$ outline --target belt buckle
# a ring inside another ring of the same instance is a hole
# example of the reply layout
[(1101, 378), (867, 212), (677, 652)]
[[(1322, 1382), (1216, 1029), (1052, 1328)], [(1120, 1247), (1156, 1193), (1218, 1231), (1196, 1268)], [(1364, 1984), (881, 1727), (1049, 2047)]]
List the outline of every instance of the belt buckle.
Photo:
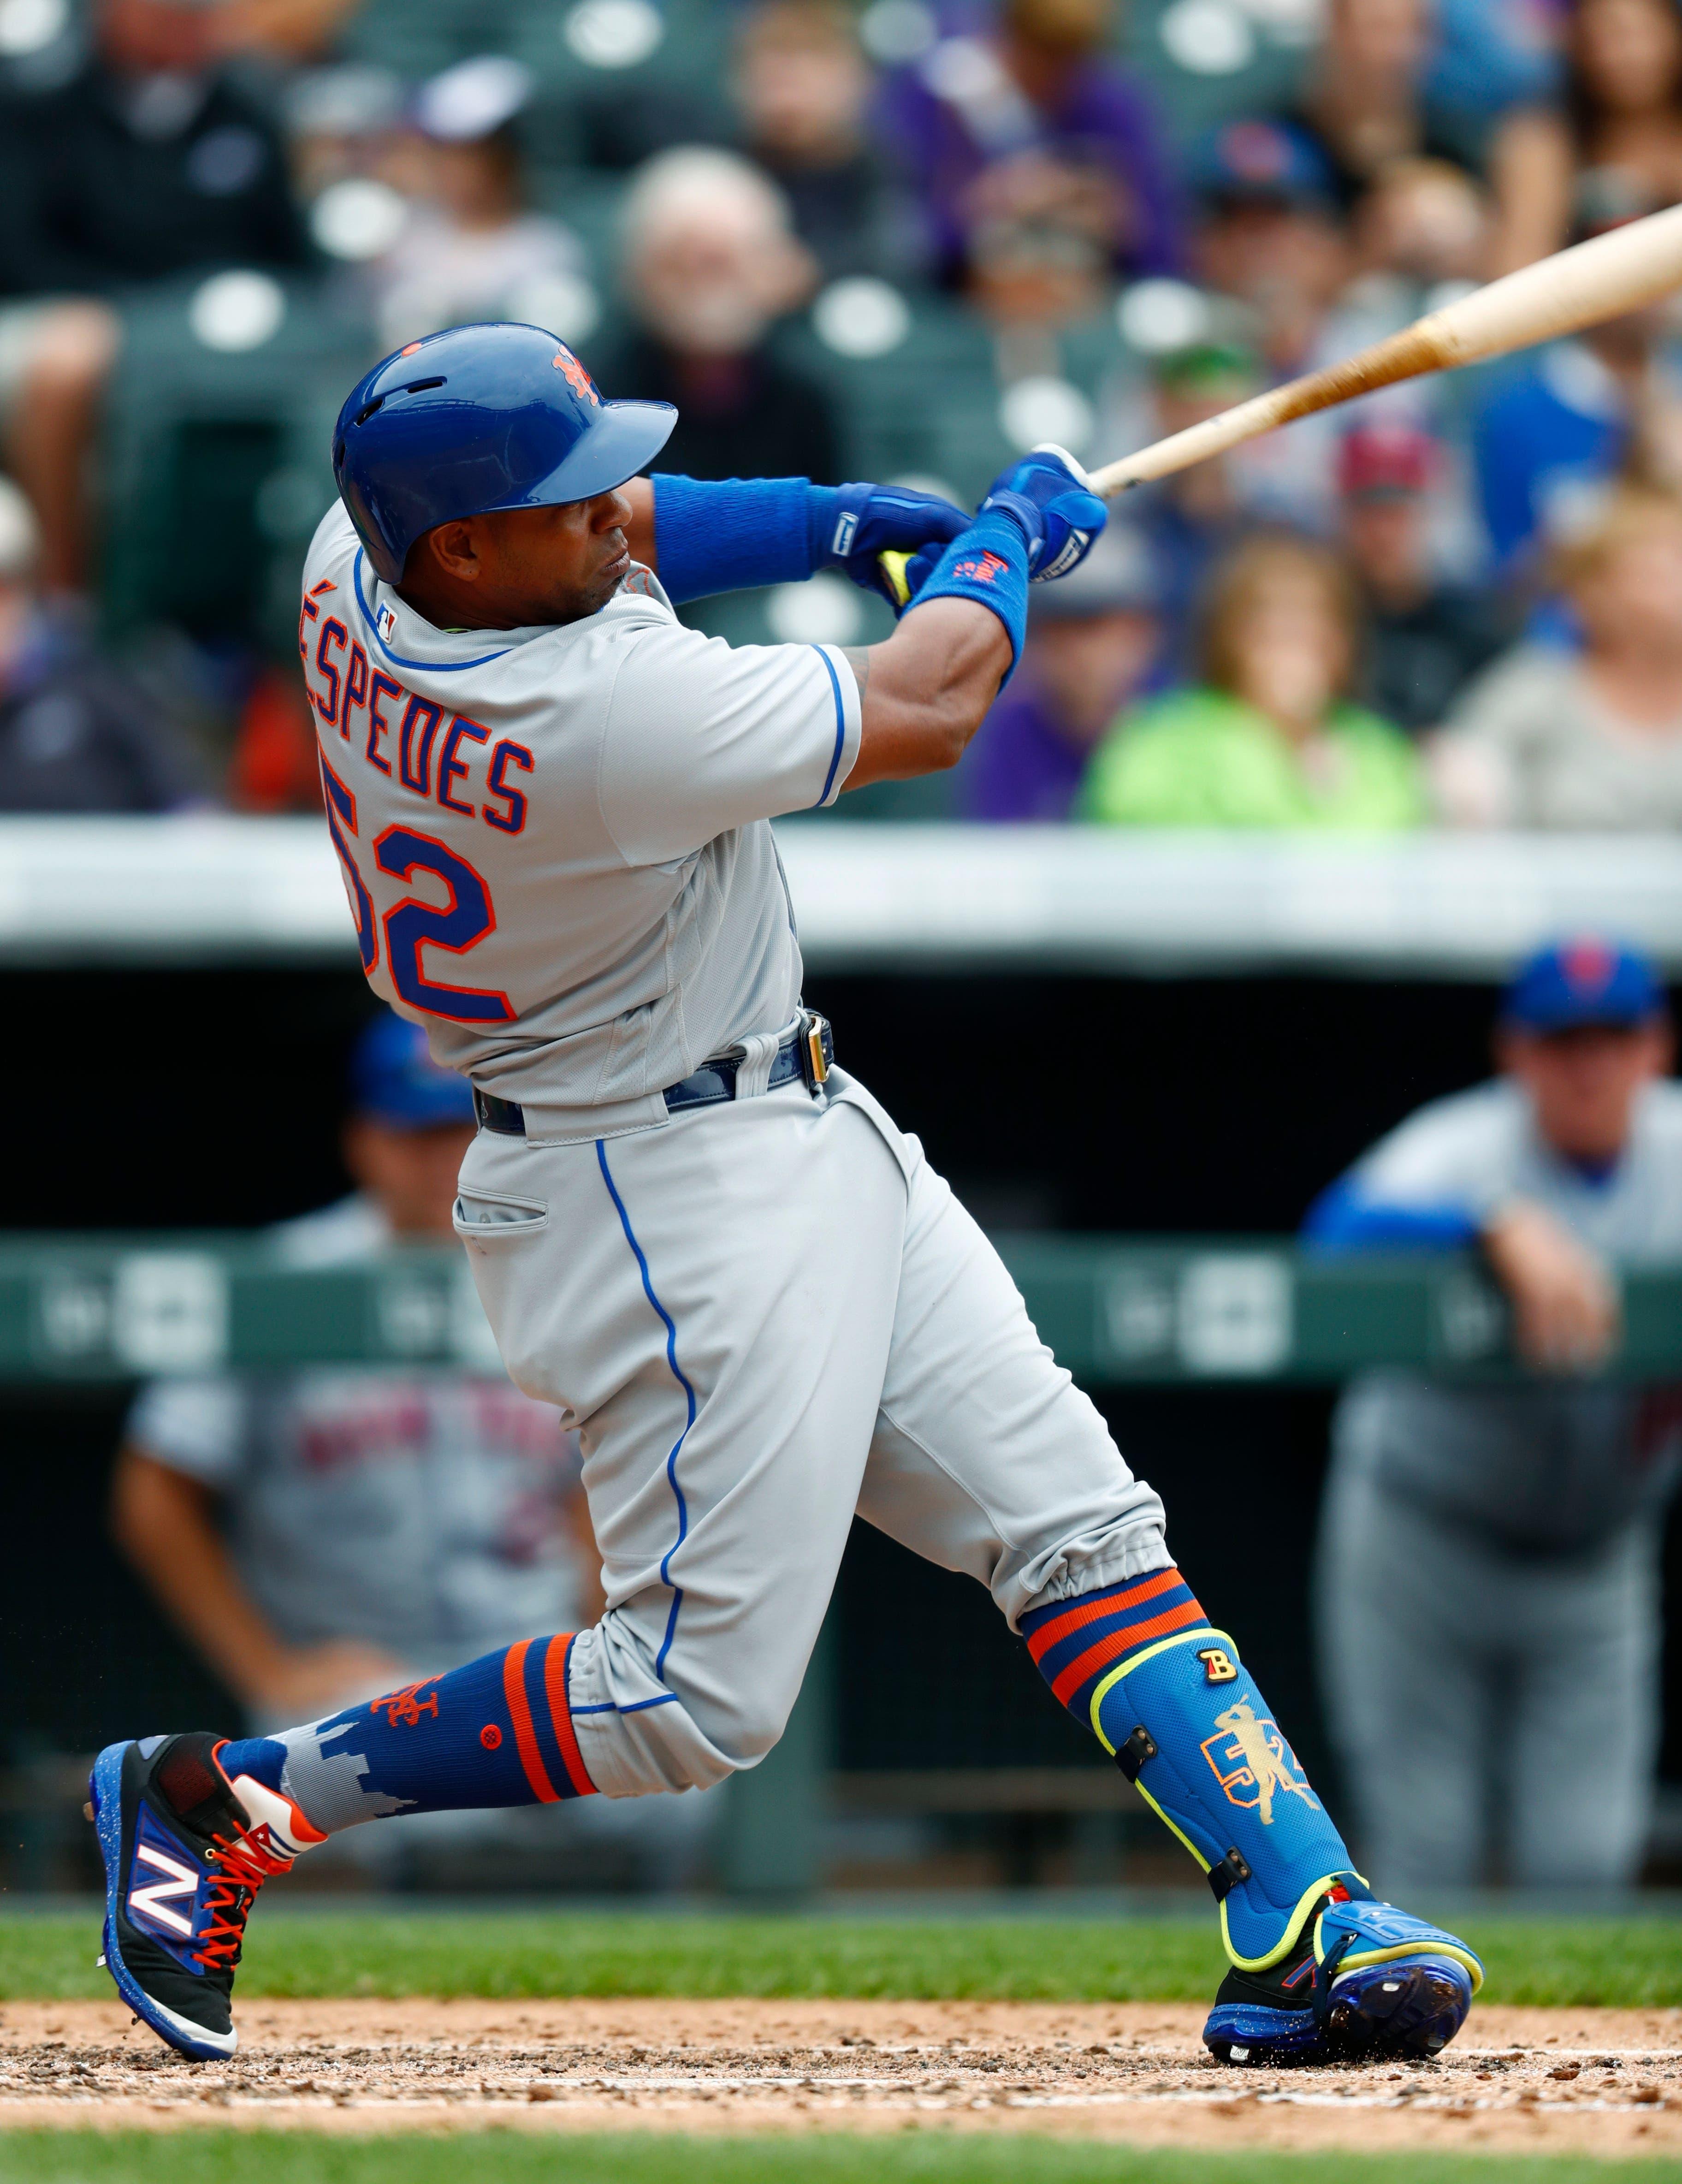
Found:
[(831, 1064), (824, 1049), (824, 1036), (831, 1028), (827, 1020), (816, 1011), (803, 1011), (796, 1042), (802, 1078), (812, 1097), (816, 1098), (830, 1075)]

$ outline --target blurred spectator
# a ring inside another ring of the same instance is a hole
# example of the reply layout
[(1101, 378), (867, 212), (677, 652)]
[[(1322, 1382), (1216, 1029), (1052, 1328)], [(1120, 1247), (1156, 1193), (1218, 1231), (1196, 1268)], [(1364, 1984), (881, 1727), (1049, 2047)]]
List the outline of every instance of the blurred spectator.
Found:
[[(1196, 648), (1196, 614), (1213, 567), (1242, 537), (1250, 521), (1242, 490), (1241, 451), (1188, 467), (1129, 496), (1128, 513), (1148, 545), (1156, 585), (1165, 664), (1179, 677), (1190, 673)], [(1124, 413), (1107, 421), (1116, 445), (1143, 446), (1203, 421), (1259, 391), (1261, 372), (1255, 354), (1238, 342), (1213, 339), (1161, 354), (1153, 360), (1147, 399), (1137, 418)]]
[(1474, 281), (1480, 277), (1488, 241), (1488, 213), (1479, 185), (1462, 169), (1438, 159), (1401, 157), (1381, 166), (1355, 206), (1352, 243), (1362, 277), (1344, 298), (1345, 309), (1362, 304), (1362, 285), (1376, 277), (1397, 283), (1400, 292), (1391, 303), (1395, 327), (1417, 316), (1428, 292), (1442, 282)]
[[(1194, 153), (1192, 172), (1200, 206), (1195, 251), (1206, 281), (1246, 320), (1267, 378), (1277, 382), (1334, 362), (1412, 320), (1423, 306), (1423, 282), (1449, 276), (1453, 262), (1474, 253), (1480, 218), (1477, 192), (1440, 161), (1399, 159), (1380, 170), (1352, 236), (1340, 210), (1333, 170), (1314, 141), (1301, 127), (1261, 120), (1230, 123), (1206, 136)], [(1442, 395), (1433, 385), (1384, 388), (1340, 416), (1323, 412), (1239, 449), (1230, 465), (1234, 491), (1253, 518), (1330, 537), (1339, 525), (1338, 448), (1351, 417), (1426, 424)], [(1479, 543), (1468, 494), (1456, 476), (1445, 482), (1433, 518), (1455, 534), (1461, 559), (1475, 559)]]
[(510, 317), (545, 324), (565, 318), (565, 293), (588, 295), (583, 246), (559, 220), (530, 208), (515, 123), (532, 92), (530, 73), (514, 60), (487, 54), (460, 63), (426, 82), (415, 98), (412, 120), (420, 153), (416, 177), (420, 196), (393, 247), (370, 269), (383, 345), (392, 349), (438, 329), (474, 320)]
[(1493, 271), (1507, 271), (1559, 248), (1567, 239), (1574, 186), (1583, 173), (1609, 170), (1658, 207), (1682, 200), (1682, 15), (1674, 0), (1570, 0), (1567, 36), (1568, 83), (1561, 105), (1530, 105), (1507, 120), (1494, 146), (1493, 165), (1503, 213)]
[(891, 187), (868, 129), (872, 79), (851, 10), (837, 0), (761, 0), (745, 12), (738, 31), (732, 88), (741, 118), (744, 147), (782, 187), (789, 203), (794, 228), (829, 280), (846, 275), (910, 270), (917, 249), (912, 209)]
[(1511, 1302), (1517, 1346), (1533, 1373), (1518, 1384), (1457, 1384), (1394, 1370), (1362, 1374), (1339, 1402), (1318, 1555), (1319, 1642), (1331, 1724), (1361, 1815), (1364, 1866), (1380, 1891), (1466, 1886), (1486, 1879), (1493, 1819), (1505, 1880), (1519, 1886), (1629, 1885), (1638, 1878), (1647, 1833), (1658, 1724), (1658, 1550), (1664, 1503), (1682, 1449), (1674, 1391), (1646, 1391), (1600, 1373), (1618, 1331), (1616, 1268), (1682, 1257), (1682, 1087), (1665, 1080), (1674, 1053), (1662, 991), (1644, 960), (1594, 940), (1543, 950), (1509, 986), (1496, 1037), (1497, 1080), (1428, 1106), (1386, 1137), (1320, 1199), (1306, 1223), (1309, 1239), (1338, 1250), (1479, 1249)]
[[(414, 184), (399, 133), (404, 109), (404, 87), (390, 70), (348, 62), (298, 72), (287, 85), (284, 105), (291, 166), (297, 192), (302, 200), (312, 203), (325, 190), (348, 179), (365, 180), (371, 175), (404, 192)], [(356, 249), (365, 248), (362, 237), (351, 237)]]
[(1178, 204), (1150, 98), (1145, 87), (1106, 54), (1112, 30), (1111, 0), (1004, 0), (994, 31), (941, 38), (916, 65), (889, 83), (884, 100), (884, 139), (918, 188), (930, 225), (933, 258), (950, 281), (972, 276), (983, 289), (1011, 287), (1021, 265), (1062, 266), (1072, 308), (1111, 267), (1133, 276), (1177, 270), (1181, 257)]
[(34, 582), (39, 530), (28, 501), (11, 482), (0, 477), (0, 810), (8, 812), (157, 812), (180, 808), (198, 799), (192, 769), (152, 701), (101, 660), (87, 640), (79, 616), (44, 608)]
[(1292, 118), (1297, 129), (1314, 142), (1330, 174), (1339, 202), (1346, 214), (1390, 163), (1423, 154), (1452, 161), (1457, 147), (1436, 137), (1421, 96), (1434, 27), (1428, 0), (1331, 0), (1320, 45)]
[(1203, 682), (1150, 702), (1124, 718), (1096, 754), (1081, 793), (1083, 816), (1113, 824), (1291, 828), (1326, 827), (1381, 832), (1415, 825), (1424, 814), (1418, 760), (1401, 732), (1349, 701), (1359, 660), (1359, 612), (1353, 582), (1339, 557), (1307, 539), (1262, 536), (1242, 545), (1216, 575), (1206, 612)]
[[(535, 1629), (575, 1629), (600, 1613), (599, 1563), (579, 1479), (577, 1450), (553, 1408), (520, 1394), (504, 1376), (485, 1329), (485, 1368), (315, 1368), (270, 1379), (161, 1381), (143, 1390), (131, 1413), (114, 1486), (113, 1521), (119, 1541), (168, 1613), (244, 1707), (253, 1735), (437, 1675), (459, 1657), (500, 1646)], [(470, 1087), (432, 1061), (419, 1028), (386, 1015), (365, 1029), (353, 1055), (352, 1100), (342, 1140), (355, 1194), (275, 1232), (276, 1262), (295, 1270), (358, 1265), (404, 1241), (449, 1242), (457, 1168), (475, 1129)], [(547, 1836), (638, 1845), (658, 1886), (682, 1879), (708, 1809), (686, 1799), (588, 1802), (610, 1809), (577, 1826), (571, 1807), (542, 1808)], [(455, 1842), (507, 1833), (477, 1819), (437, 1832)], [(542, 1838), (527, 1826), (510, 1839), (530, 1845)]]
[(1472, 685), (1431, 749), (1433, 784), (1445, 816), (1461, 824), (1540, 828), (1650, 830), (1682, 827), (1682, 502), (1650, 489), (1630, 488), (1622, 491), (1595, 525), (1557, 555), (1557, 573), (1582, 632), (1580, 653), (1534, 641), (1521, 644)]
[(248, 54), (285, 64), (309, 60), (330, 49), (341, 29), (360, 10), (365, 0), (220, 0), (210, 32), (217, 50), (227, 54)]
[(1557, 98), (1563, 72), (1558, 51), (1561, 10), (1558, 0), (1433, 0), (1433, 48), (1427, 64), (1423, 92), (1437, 132), (1462, 144), (1462, 156), (1484, 168), (1490, 159), (1491, 125), (1518, 109), (1547, 104)]
[(1320, 336), (1328, 309), (1351, 270), (1331, 170), (1316, 145), (1299, 130), (1262, 120), (1230, 122), (1206, 137), (1193, 155), (1192, 176), (1200, 207), (1194, 247), (1202, 276), (1212, 288), (1247, 305), (1255, 315), (1256, 343), (1270, 372), (1284, 378), (1305, 368)]
[(642, 333), (601, 360), (598, 377), (610, 396), (672, 401), (679, 409), (679, 421), (661, 457), (662, 468), (698, 477), (803, 476), (822, 483), (838, 481), (836, 428), (829, 398), (819, 387), (771, 358), (765, 340), (775, 320), (799, 304), (811, 288), (815, 270), (810, 255), (791, 232), (788, 201), (768, 177), (732, 153), (694, 146), (660, 154), (638, 173), (623, 213), (622, 276)]
[(1022, 661), (961, 764), (955, 779), (957, 808), (966, 817), (991, 822), (1056, 822), (1067, 819), (1090, 755), (1119, 713), (1140, 691), (1157, 652), (1156, 579), (1149, 548), (1141, 535), (1112, 520), (1083, 564), (1068, 577), (1031, 589), (1029, 635)]
[[(1473, 415), (1473, 435), (1485, 526), (1497, 559), (1509, 567), (1578, 526), (1602, 499), (1620, 470), (1672, 484), (1682, 480), (1682, 386), (1666, 306), (1655, 304), (1531, 353), (1513, 368), (1500, 372)], [(1651, 209), (1652, 201), (1605, 176), (1588, 179), (1579, 191), (1577, 235), (1601, 233)]]
[(1465, 682), (1490, 662), (1512, 636), (1512, 619), (1499, 595), (1488, 588), (1443, 582), (1434, 571), (1429, 525), (1429, 496), (1444, 452), (1429, 436), (1407, 425), (1376, 422), (1357, 426), (1344, 437), (1339, 456), (1344, 547), (1366, 598), (1367, 632), (1361, 688), (1364, 699), (1381, 716), (1411, 731), (1439, 727)]
[(85, 588), (89, 551), (84, 470), (101, 393), (118, 349), (120, 321), (108, 302), (127, 287), (201, 268), (234, 265), (293, 269), (308, 259), (277, 136), (265, 113), (221, 68), (224, 0), (94, 0), (90, 57), (68, 82), (49, 91), (11, 95), (0, 108), (0, 186), (7, 211), (0, 226), (0, 297), (23, 299), (0, 305), (0, 405), (8, 466), (33, 500), (42, 525), (42, 578), (49, 592)]

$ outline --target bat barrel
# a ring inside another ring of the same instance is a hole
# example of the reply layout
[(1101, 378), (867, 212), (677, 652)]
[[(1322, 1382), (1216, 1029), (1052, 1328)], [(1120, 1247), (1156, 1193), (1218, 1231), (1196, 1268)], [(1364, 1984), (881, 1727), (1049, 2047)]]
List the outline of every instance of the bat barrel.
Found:
[(1202, 461), (1283, 424), (1422, 373), (1507, 354), (1645, 307), (1682, 286), (1682, 205), (1628, 224), (1490, 283), (1350, 359), (1289, 382), (1098, 470), (1091, 476), (1092, 490), (1106, 498)]

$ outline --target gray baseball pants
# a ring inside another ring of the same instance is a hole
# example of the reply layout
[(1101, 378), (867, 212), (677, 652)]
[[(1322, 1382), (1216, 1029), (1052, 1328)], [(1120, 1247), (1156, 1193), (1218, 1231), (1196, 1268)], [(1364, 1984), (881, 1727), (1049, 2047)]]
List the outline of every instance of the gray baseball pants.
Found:
[(1357, 1814), (1363, 1869), (1381, 1894), (1473, 1886), (1487, 1879), (1491, 1850), (1508, 1882), (1534, 1887), (1626, 1886), (1638, 1878), (1650, 1825), (1659, 1720), (1657, 1544), (1650, 1526), (1626, 1531), (1580, 1558), (1522, 1557), (1374, 1484), (1354, 1462), (1335, 1460), (1322, 1518), (1316, 1585), (1322, 1681), (1333, 1734)]
[(569, 1691), (582, 1757), (598, 1789), (619, 1797), (705, 1786), (760, 1759), (783, 1732), (821, 1626), (855, 1512), (923, 1557), (984, 1583), (1013, 1627), (1025, 1611), (1167, 1566), (1161, 1501), (1128, 1471), (1098, 1412), (1039, 1340), (1001, 1262), (948, 1187), (863, 1088), (838, 1071), (817, 1100), (799, 1083), (674, 1116), (664, 1127), (598, 1141), (545, 1144), (481, 1131), (462, 1167), (455, 1220), (507, 1370), (526, 1393), (556, 1404), (582, 1435), (584, 1486), (603, 1559), (607, 1613), (574, 1645)]

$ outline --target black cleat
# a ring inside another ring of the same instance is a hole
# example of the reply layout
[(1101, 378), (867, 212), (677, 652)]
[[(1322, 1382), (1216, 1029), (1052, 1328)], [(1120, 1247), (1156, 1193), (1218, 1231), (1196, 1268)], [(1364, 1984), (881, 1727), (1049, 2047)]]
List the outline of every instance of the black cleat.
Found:
[(276, 1811), (256, 1815), (236, 1791), (215, 1758), (222, 1739), (200, 1732), (111, 1745), (100, 1753), (90, 1778), (91, 1815), (97, 1829), (108, 1886), (103, 1960), (125, 2003), (169, 2044), (192, 2059), (214, 2060), (231, 2056), (237, 2043), (230, 2007), (233, 1981), (250, 1906), (264, 1880), (288, 1869), (297, 1847), (283, 1825), (288, 1802), (242, 1780)]
[(1361, 2062), (1434, 2056), (1460, 2030), (1484, 1974), (1480, 1961), (1458, 1938), (1389, 1904), (1352, 1900), (1339, 1887), (1321, 1901), (1290, 1958), (1266, 1971), (1228, 1970), (1204, 2029), (1203, 2040), (1218, 2061), (1236, 2064)]

